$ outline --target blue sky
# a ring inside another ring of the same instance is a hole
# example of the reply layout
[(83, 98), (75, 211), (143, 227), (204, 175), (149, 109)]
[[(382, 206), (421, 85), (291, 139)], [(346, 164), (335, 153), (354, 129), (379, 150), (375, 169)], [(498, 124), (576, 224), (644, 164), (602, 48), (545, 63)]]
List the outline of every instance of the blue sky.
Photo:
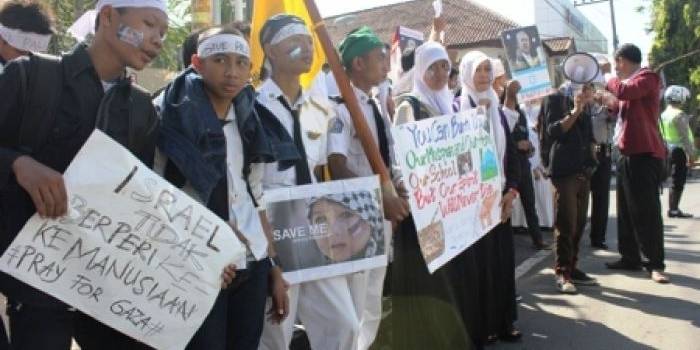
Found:
[[(615, 7), (618, 35), (620, 43), (631, 42), (639, 46), (646, 56), (654, 36), (647, 33), (646, 28), (650, 20), (649, 12), (637, 13), (635, 9), (641, 5), (649, 5), (650, 0), (615, 0)], [(323, 16), (330, 16), (389, 4), (402, 2), (407, 0), (354, 0), (350, 1), (328, 0), (317, 0), (317, 4)], [(608, 37), (609, 44), (612, 48), (612, 41), (611, 26), (609, 14), (609, 4), (606, 2), (598, 4), (584, 6), (579, 8), (598, 28), (602, 33)], [(497, 2), (506, 2), (513, 5), (511, 14), (503, 13), (506, 17), (516, 16), (518, 12), (517, 0), (489, 0)]]

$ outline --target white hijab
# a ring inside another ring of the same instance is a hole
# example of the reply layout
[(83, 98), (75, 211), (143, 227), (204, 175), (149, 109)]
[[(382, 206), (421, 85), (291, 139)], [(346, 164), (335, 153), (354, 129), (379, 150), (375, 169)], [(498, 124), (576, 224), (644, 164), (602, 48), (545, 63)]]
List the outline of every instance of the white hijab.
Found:
[(499, 158), (501, 167), (504, 163), (506, 144), (507, 142), (504, 128), (501, 122), (501, 117), (498, 108), (500, 102), (498, 97), (492, 87), (494, 78), (493, 69), (491, 73), (488, 90), (480, 92), (475, 89), (474, 79), (478, 66), (485, 62), (491, 63), (490, 57), (479, 51), (470, 51), (461, 59), (460, 70), (460, 79), (462, 87), (462, 93), (460, 103), (460, 110), (465, 111), (473, 109), (470, 101), (470, 97), (476, 105), (480, 100), (485, 99), (490, 100), (490, 107), (487, 111), (487, 115)]
[(415, 65), (414, 69), (412, 94), (419, 98), (421, 102), (429, 106), (442, 115), (451, 114), (454, 97), (447, 84), (439, 91), (433, 90), (425, 83), (424, 77), (430, 66), (436, 62), (447, 59), (448, 65), (450, 61), (448, 54), (444, 47), (440, 43), (429, 41), (418, 47), (415, 52)]

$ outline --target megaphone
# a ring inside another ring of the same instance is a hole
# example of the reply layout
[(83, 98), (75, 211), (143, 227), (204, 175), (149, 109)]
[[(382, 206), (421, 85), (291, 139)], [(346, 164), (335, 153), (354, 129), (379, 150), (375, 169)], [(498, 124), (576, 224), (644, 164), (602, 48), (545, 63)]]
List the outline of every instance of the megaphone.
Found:
[(562, 63), (564, 76), (573, 83), (578, 84), (587, 84), (593, 82), (598, 77), (600, 70), (598, 62), (596, 58), (590, 54), (586, 53), (575, 53), (566, 57)]

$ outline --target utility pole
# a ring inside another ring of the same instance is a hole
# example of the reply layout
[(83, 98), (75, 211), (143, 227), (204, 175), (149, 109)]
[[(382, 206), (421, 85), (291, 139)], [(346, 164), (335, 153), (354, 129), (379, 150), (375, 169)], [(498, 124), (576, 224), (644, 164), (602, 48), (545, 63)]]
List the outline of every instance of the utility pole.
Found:
[(574, 0), (574, 6), (577, 7), (596, 4), (604, 2), (609, 2), (612, 28), (613, 50), (617, 50), (619, 43), (616, 27), (616, 22), (614, 8), (614, 0)]

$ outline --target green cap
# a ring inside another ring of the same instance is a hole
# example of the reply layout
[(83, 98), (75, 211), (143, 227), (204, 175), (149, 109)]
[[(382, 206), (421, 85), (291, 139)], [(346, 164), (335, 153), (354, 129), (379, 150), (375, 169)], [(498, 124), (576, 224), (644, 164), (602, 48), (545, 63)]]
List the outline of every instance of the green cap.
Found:
[(338, 48), (341, 58), (341, 60), (344, 66), (348, 66), (354, 58), (365, 54), (376, 48), (385, 46), (384, 44), (376, 34), (368, 26), (363, 26), (349, 33), (340, 44)]

